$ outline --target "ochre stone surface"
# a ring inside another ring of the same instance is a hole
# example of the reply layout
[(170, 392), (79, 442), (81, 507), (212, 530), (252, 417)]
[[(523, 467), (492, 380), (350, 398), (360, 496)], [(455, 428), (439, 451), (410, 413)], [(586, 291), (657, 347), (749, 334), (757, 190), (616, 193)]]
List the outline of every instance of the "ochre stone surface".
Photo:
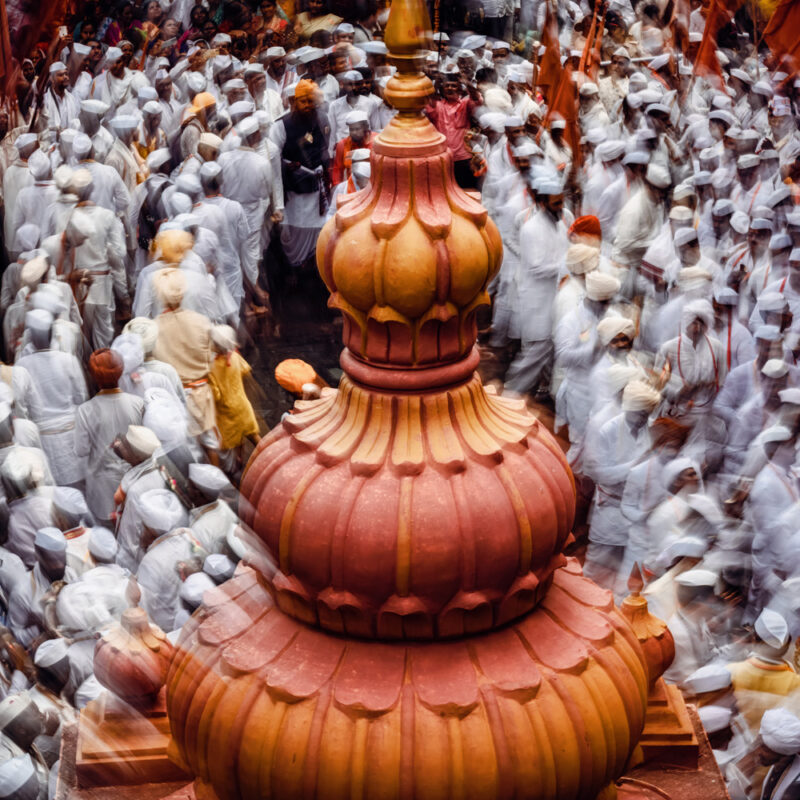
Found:
[(500, 630), (458, 641), (406, 643), (370, 642), (334, 636), (289, 618), (274, 605), (267, 580), (251, 569), (207, 594), (204, 608), (187, 623), (168, 680), (169, 714), (175, 741), (193, 773), (211, 784), (220, 800), (265, 797), (376, 798), (442, 796), (548, 798), (593, 798), (601, 788), (621, 774), (642, 729), (648, 678), (641, 647), (607, 593), (583, 577), (578, 563), (572, 560), (554, 573), (552, 586), (537, 611)]

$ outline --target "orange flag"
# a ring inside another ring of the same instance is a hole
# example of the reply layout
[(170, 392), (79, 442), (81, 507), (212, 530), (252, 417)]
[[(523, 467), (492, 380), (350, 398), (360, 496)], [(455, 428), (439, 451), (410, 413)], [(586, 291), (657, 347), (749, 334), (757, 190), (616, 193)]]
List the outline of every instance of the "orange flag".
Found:
[(604, 17), (600, 17), (598, 24), (598, 28), (595, 35), (595, 40), (593, 48), (586, 66), (586, 73), (590, 80), (597, 83), (598, 79), (600, 64), (602, 60), (602, 47), (604, 28)]
[(794, 62), (795, 69), (800, 67), (800, 0), (780, 0), (764, 30), (763, 37), (773, 53), (779, 60), (787, 56)]
[(566, 121), (565, 138), (572, 148), (573, 165), (579, 165), (581, 161), (580, 134), (578, 122), (578, 111), (577, 88), (572, 78), (572, 68), (568, 65), (561, 70), (561, 76), (552, 101), (548, 109), (546, 122), (550, 120), (555, 113), (559, 114)]
[(589, 32), (586, 38), (579, 64), (579, 71), (588, 75), (587, 68), (590, 66), (592, 49), (597, 29), (597, 24), (598, 6), (595, 5)]
[(720, 29), (730, 18), (727, 10), (721, 0), (711, 0), (709, 11), (707, 16), (702, 40), (695, 60), (694, 75), (703, 77), (719, 91), (724, 92), (725, 86), (721, 68), (716, 54), (717, 46), (717, 35)]
[(547, 0), (545, 20), (542, 36), (542, 44), (545, 49), (539, 65), (537, 84), (541, 87), (546, 98), (551, 98), (558, 85), (562, 70), (560, 44), (559, 44), (557, 19), (552, 4), (552, 0)]

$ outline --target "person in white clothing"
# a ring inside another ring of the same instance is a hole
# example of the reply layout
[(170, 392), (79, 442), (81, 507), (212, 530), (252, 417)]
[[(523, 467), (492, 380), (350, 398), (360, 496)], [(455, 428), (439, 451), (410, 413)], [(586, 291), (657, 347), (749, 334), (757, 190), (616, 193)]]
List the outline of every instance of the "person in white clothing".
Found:
[(561, 184), (553, 179), (543, 179), (535, 184), (537, 207), (535, 212), (522, 226), (520, 237), (520, 251), (521, 259), (517, 278), (518, 304), (516, 308), (519, 318), (517, 325), (522, 342), (521, 350), (510, 366), (506, 375), (506, 388), (521, 393), (537, 388), (544, 370), (549, 368), (553, 353), (552, 331), (554, 302), (567, 245), (566, 227), (562, 219), (564, 194)]

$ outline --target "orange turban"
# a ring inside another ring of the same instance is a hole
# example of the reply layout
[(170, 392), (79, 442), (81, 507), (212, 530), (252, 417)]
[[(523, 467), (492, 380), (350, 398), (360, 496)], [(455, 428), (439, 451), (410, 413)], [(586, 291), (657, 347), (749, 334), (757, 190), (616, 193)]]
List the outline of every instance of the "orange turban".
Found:
[(313, 81), (306, 79), (302, 79), (295, 85), (295, 98), (298, 99), (305, 97), (315, 97), (317, 92), (317, 86)]
[(124, 367), (122, 358), (115, 352), (107, 348), (94, 351), (90, 357), (88, 366), (90, 374), (100, 389), (112, 389), (117, 388), (119, 380), (123, 373)]
[(193, 98), (190, 110), (194, 113), (196, 113), (211, 106), (216, 105), (216, 99), (213, 94), (206, 92), (200, 92)]
[(596, 216), (589, 215), (576, 218), (567, 232), (569, 237), (572, 241), (576, 240), (580, 241), (598, 239), (602, 239), (602, 231), (599, 220)]
[(275, 379), (281, 387), (295, 395), (300, 396), (303, 394), (302, 388), (304, 384), (318, 382), (318, 377), (313, 367), (307, 363), (300, 359), (286, 359), (278, 364), (275, 369)]

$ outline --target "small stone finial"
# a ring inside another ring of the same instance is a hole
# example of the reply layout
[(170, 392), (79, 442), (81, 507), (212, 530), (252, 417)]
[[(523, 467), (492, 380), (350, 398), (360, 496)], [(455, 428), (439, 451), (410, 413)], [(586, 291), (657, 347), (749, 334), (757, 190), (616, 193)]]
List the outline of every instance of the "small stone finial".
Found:
[(622, 614), (628, 621), (644, 651), (648, 667), (651, 688), (674, 660), (675, 652), (674, 640), (665, 622), (650, 613), (647, 600), (641, 593), (644, 583), (638, 564), (634, 564), (628, 582), (628, 588), (631, 593), (623, 601), (620, 607)]
[(644, 581), (637, 561), (634, 564), (629, 577), (627, 585), (628, 589), (633, 597), (638, 597), (644, 587)]
[(125, 595), (126, 599), (129, 603), (129, 607), (134, 608), (138, 607), (142, 597), (141, 590), (135, 577), (136, 576), (131, 575), (128, 580)]
[(95, 675), (101, 684), (123, 700), (136, 708), (151, 706), (166, 681), (167, 671), (174, 650), (160, 627), (151, 624), (145, 610), (138, 607), (130, 607), (123, 612), (119, 625), (113, 628), (100, 639), (95, 647), (94, 662)]

